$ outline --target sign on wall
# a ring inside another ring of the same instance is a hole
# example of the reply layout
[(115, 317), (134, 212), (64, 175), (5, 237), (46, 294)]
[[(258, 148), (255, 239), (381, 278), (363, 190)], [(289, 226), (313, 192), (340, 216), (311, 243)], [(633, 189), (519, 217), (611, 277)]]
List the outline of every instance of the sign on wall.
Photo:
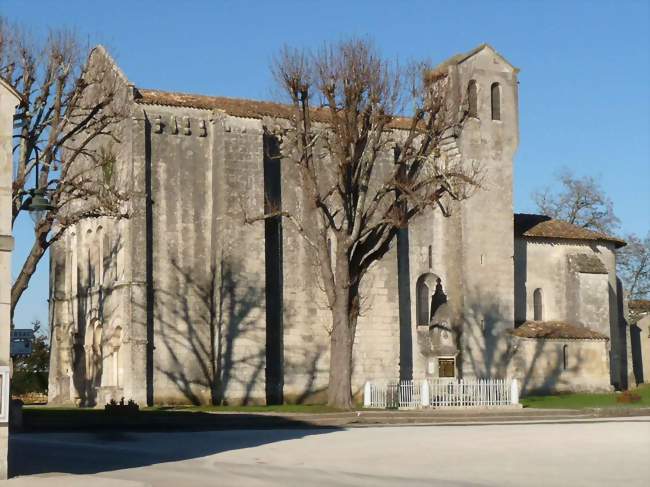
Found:
[(14, 329), (11, 331), (10, 350), (10, 354), (12, 357), (25, 356), (32, 354), (32, 346), (34, 338), (34, 331), (31, 329)]
[(10, 398), (9, 393), (10, 371), (9, 366), (0, 366), (0, 423), (8, 423)]

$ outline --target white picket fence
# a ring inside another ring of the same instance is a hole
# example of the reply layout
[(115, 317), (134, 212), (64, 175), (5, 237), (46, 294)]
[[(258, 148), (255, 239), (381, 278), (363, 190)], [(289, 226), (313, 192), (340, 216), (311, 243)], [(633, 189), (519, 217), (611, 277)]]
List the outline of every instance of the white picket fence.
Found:
[(459, 380), (439, 379), (427, 379), (420, 381), (406, 380), (402, 381), (394, 380), (366, 382), (364, 389), (364, 407), (371, 408), (408, 408), (431, 407), (465, 407), (506, 406), (519, 404), (519, 387), (517, 379), (463, 379)]

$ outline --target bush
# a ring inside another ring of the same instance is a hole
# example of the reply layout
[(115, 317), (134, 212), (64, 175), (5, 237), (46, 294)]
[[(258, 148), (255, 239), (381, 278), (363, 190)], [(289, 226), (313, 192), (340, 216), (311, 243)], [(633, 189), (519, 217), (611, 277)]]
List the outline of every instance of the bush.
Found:
[(642, 398), (638, 393), (634, 392), (628, 390), (619, 395), (616, 399), (617, 403), (625, 404), (629, 404), (633, 403), (640, 402)]
[(124, 398), (122, 397), (119, 403), (112, 399), (109, 403), (106, 404), (104, 409), (107, 414), (124, 415), (133, 415), (139, 413), (139, 405), (131, 399), (126, 403), (124, 402)]

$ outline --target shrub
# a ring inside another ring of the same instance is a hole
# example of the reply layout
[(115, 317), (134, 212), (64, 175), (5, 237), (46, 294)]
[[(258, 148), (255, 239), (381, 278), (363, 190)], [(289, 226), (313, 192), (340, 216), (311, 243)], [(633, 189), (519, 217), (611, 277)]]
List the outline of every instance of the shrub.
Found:
[(634, 392), (628, 390), (617, 396), (617, 403), (625, 404), (629, 404), (633, 403), (640, 402), (642, 398), (638, 393)]
[(123, 415), (131, 415), (139, 413), (139, 405), (131, 399), (125, 404), (123, 396), (119, 402), (119, 403), (112, 399), (106, 404), (104, 409), (106, 413), (110, 414)]

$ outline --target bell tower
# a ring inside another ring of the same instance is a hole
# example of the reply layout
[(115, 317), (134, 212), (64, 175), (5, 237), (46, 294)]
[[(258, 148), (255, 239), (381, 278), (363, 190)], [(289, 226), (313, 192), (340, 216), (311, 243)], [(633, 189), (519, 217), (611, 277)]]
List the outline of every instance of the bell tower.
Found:
[(468, 200), (462, 202), (460, 224), (463, 308), (459, 371), (465, 377), (504, 377), (507, 369), (507, 331), (514, 327), (513, 160), (519, 142), (518, 113), (518, 70), (488, 45), (482, 45), (465, 55), (457, 57), (450, 68), (467, 112), (467, 118), (457, 142), (461, 158), (467, 164), (478, 162), (484, 171), (482, 185)]

